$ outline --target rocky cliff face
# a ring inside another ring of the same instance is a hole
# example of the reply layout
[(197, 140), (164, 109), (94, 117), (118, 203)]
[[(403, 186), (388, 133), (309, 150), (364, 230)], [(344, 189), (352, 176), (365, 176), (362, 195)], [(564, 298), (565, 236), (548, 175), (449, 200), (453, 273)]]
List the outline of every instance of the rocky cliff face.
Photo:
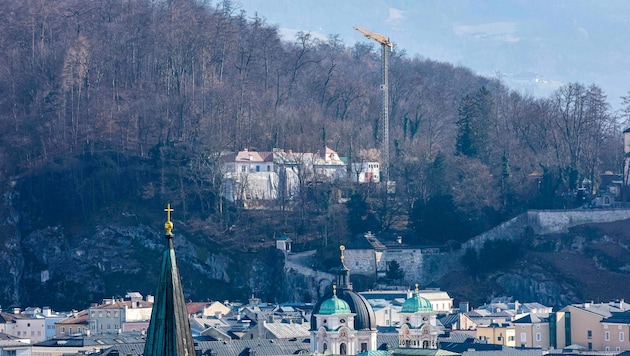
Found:
[[(630, 220), (615, 221), (578, 225), (570, 228), (566, 227), (562, 233), (535, 234), (531, 231), (521, 236), (517, 243), (508, 245), (518, 249), (516, 257), (498, 268), (472, 274), (460, 267), (459, 274), (451, 272), (443, 276), (438, 283), (443, 289), (455, 291), (454, 295), (457, 299), (482, 303), (495, 296), (512, 296), (521, 301), (536, 301), (546, 305), (558, 307), (573, 303), (588, 301), (607, 301), (627, 298), (630, 293), (630, 228)], [(598, 220), (602, 215), (602, 211), (595, 211), (593, 220)], [(476, 243), (483, 250), (482, 244)], [(582, 212), (581, 217), (587, 216)]]
[[(21, 211), (14, 207), (12, 197), (7, 195), (2, 211), (0, 258), (0, 305), (5, 307), (16, 306), (48, 306), (63, 310), (86, 307), (92, 302), (99, 302), (103, 297), (121, 296), (130, 291), (139, 291), (144, 294), (153, 294), (156, 287), (161, 255), (165, 242), (164, 238), (163, 221), (156, 221), (153, 227), (140, 222), (145, 219), (133, 213), (123, 213), (107, 216), (100, 222), (60, 223), (52, 226), (36, 227), (30, 221), (28, 211)], [(246, 257), (239, 253), (218, 248), (208, 241), (187, 231), (185, 224), (176, 222), (174, 242), (186, 297), (194, 300), (219, 299), (243, 299), (252, 291), (264, 297), (277, 292), (281, 283), (273, 275), (283, 276), (276, 272), (282, 269), (282, 254), (272, 246), (248, 253)]]

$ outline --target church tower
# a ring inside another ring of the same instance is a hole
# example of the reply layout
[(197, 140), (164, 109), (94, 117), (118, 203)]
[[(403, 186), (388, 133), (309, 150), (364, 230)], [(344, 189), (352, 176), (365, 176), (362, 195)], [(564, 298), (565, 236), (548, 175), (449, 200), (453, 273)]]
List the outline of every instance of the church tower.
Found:
[[(335, 354), (342, 354), (353, 355), (358, 353), (377, 349), (377, 332), (374, 312), (368, 301), (362, 296), (352, 290), (352, 285), (350, 281), (350, 273), (344, 262), (344, 248), (343, 244), (340, 248), (341, 254), (341, 265), (337, 271), (336, 283), (333, 287), (333, 291), (324, 296), (315, 306), (311, 318), (311, 352), (322, 353), (327, 350)], [(339, 309), (332, 309), (333, 305), (338, 305)], [(348, 310), (344, 309), (347, 305)]]
[(438, 349), (437, 341), (438, 333), (436, 315), (429, 300), (420, 296), (418, 285), (416, 284), (415, 294), (404, 302), (400, 313), (401, 325), (399, 329), (399, 348), (428, 349)]
[(334, 354), (345, 355), (353, 355), (358, 353), (357, 349), (360, 345), (356, 344), (357, 336), (357, 332), (354, 328), (354, 318), (355, 314), (351, 312), (350, 307), (347, 302), (337, 297), (336, 286), (334, 284), (332, 298), (325, 300), (321, 305), (318, 311), (315, 315), (317, 325), (317, 329), (311, 331), (311, 345), (312, 351), (320, 354), (327, 352)]
[(167, 215), (167, 221), (165, 225), (166, 235), (165, 233), (166, 242), (162, 257), (162, 263), (149, 326), (143, 355), (148, 356), (195, 356), (195, 350), (184, 297), (172, 239), (174, 235), (172, 233), (173, 224), (170, 220), (172, 210), (169, 203), (165, 211)]

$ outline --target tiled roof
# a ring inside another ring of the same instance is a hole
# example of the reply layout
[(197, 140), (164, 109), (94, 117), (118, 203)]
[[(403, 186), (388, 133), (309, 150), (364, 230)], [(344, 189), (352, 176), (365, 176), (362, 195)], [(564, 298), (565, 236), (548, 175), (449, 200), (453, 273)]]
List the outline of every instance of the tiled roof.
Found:
[(256, 356), (273, 356), (294, 355), (302, 351), (308, 352), (310, 349), (309, 339), (304, 338), (292, 341), (286, 340), (235, 340), (223, 342), (221, 341), (201, 341), (197, 342), (197, 349), (201, 350), (203, 354), (209, 350), (212, 350), (212, 354), (218, 356), (231, 356), (247, 354), (249, 350), (255, 351)]
[(513, 321), (513, 323), (524, 324), (530, 324), (535, 323), (548, 322), (548, 317), (543, 317), (543, 316), (531, 313), (528, 313), (528, 314), (524, 316)]
[[(504, 347), (500, 350), (488, 351), (483, 351), (483, 356), (539, 356), (543, 355), (542, 349), (518, 349), (514, 348)], [(462, 352), (462, 356), (468, 356), (479, 355), (480, 351), (477, 350), (473, 351), (467, 351)]]
[(623, 312), (613, 312), (611, 316), (602, 320), (601, 321), (601, 322), (606, 323), (630, 324), (630, 311), (625, 311)]
[(144, 337), (138, 332), (133, 333), (111, 334), (93, 335), (89, 336), (83, 335), (74, 337), (60, 338), (56, 338), (48, 340), (35, 344), (35, 346), (58, 347), (78, 347), (95, 346), (99, 348), (111, 345), (118, 345), (142, 343), (144, 346)]
[(61, 320), (56, 323), (57, 324), (87, 324), (89, 315), (88, 314), (88, 310), (81, 310), (76, 316), (72, 316)]
[(0, 312), (0, 323), (3, 323), (10, 322), (16, 319), (21, 319), (25, 317), (23, 315), (10, 313)]
[(459, 355), (459, 353), (455, 353), (447, 350), (439, 349), (415, 349), (411, 348), (407, 349), (403, 348), (398, 348), (396, 349), (390, 350), (390, 353), (395, 356), (407, 356), (405, 355), (414, 356), (414, 355), (421, 356), (444, 356)]
[(279, 339), (302, 338), (310, 338), (310, 333), (307, 324), (294, 324), (274, 322), (275, 323), (265, 323), (265, 328), (277, 338)]
[(562, 310), (569, 308), (574, 308), (585, 311), (593, 313), (599, 315), (603, 317), (611, 317), (613, 312), (621, 312), (622, 310), (615, 306), (610, 305), (601, 303), (600, 304), (588, 303), (583, 304), (574, 304), (566, 307)]
[(440, 321), (445, 327), (450, 328), (451, 326), (459, 321), (459, 314), (452, 313), (454, 314), (448, 314), (445, 316), (439, 319)]
[(109, 348), (100, 353), (100, 355), (118, 356), (120, 355), (139, 356), (143, 354), (144, 343), (136, 343), (134, 344), (127, 344), (117, 345)]
[(381, 350), (372, 350), (370, 351), (365, 351), (358, 354), (356, 355), (359, 356), (388, 356), (392, 355), (389, 351)]
[(143, 301), (137, 301), (122, 300), (118, 301), (115, 301), (111, 303), (100, 304), (89, 308), (92, 309), (122, 309), (126, 306), (131, 309), (133, 303), (137, 303), (137, 308), (152, 308), (153, 304), (149, 302)]
[(273, 152), (266, 152), (250, 151), (244, 150), (246, 151), (239, 151), (236, 155), (234, 161), (243, 163), (248, 162), (273, 162)]
[(188, 302), (187, 304), (186, 302), (186, 307), (188, 315), (191, 315), (203, 312), (203, 308), (210, 305), (210, 303), (206, 302)]

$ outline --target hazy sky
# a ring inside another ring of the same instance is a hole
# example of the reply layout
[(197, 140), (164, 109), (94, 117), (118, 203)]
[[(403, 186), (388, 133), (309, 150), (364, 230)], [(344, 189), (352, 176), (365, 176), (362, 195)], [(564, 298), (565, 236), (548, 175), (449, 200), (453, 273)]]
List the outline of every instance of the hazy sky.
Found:
[(621, 101), (619, 97), (630, 92), (630, 0), (430, 0), (234, 0), (251, 17), (256, 12), (270, 24), (278, 26), (284, 40), (294, 40), (298, 31), (306, 31), (325, 38), (328, 34), (339, 34), (346, 45), (351, 46), (358, 41), (370, 42), (352, 27), (360, 26), (389, 37), (395, 45), (395, 50), (405, 50), (409, 57), (418, 56), (468, 67), (480, 75), (496, 77), (499, 73), (510, 88), (539, 96), (547, 96), (560, 85), (576, 81), (585, 85), (597, 84), (605, 91), (614, 109), (619, 109)]

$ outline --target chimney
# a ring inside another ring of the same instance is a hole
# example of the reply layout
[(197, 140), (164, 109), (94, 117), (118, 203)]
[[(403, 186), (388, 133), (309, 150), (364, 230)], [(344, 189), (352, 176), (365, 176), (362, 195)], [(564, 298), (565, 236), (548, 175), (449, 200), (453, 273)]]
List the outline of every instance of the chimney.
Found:
[(150, 303), (154, 303), (154, 296), (152, 295), (147, 295), (146, 297), (146, 301)]
[(20, 314), (21, 310), (19, 307), (14, 307), (13, 310), (13, 314), (18, 315)]
[(42, 312), (43, 315), (47, 317), (50, 317), (52, 314), (51, 308), (49, 307), (43, 307)]

